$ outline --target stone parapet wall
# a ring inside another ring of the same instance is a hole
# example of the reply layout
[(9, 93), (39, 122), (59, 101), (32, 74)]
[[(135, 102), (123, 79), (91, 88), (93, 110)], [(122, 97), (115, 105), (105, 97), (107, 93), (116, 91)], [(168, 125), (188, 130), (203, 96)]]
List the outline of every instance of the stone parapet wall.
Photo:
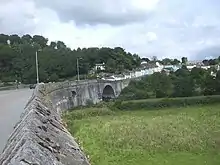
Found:
[(21, 115), (21, 119), (16, 125), (13, 132), (8, 140), (7, 144), (4, 149), (0, 157), (0, 164), (3, 165), (90, 165), (85, 155), (81, 150), (79, 146), (64, 126), (62, 122), (60, 110), (67, 108), (61, 104), (68, 104), (62, 96), (59, 100), (53, 100), (55, 94), (56, 94), (55, 90), (60, 91), (64, 90), (64, 88), (69, 86), (69, 82), (65, 83), (39, 84), (35, 89), (32, 96), (25, 107), (25, 112)]

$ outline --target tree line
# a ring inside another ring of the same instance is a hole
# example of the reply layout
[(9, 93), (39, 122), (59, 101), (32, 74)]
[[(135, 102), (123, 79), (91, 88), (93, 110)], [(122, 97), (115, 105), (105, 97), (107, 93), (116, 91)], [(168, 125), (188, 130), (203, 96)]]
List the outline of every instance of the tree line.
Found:
[[(125, 100), (139, 99), (156, 98), (160, 98), (183, 97), (197, 96), (206, 95), (220, 95), (220, 71), (216, 71), (216, 69), (211, 68), (206, 70), (201, 68), (195, 67), (190, 71), (189, 71), (184, 64), (182, 67), (175, 72), (171, 72), (168, 74), (164, 71), (155, 73), (151, 75), (143, 77), (140, 81), (133, 81), (121, 92), (120, 99)], [(216, 73), (213, 72), (215, 69)]]
[(5, 82), (12, 82), (16, 80), (23, 83), (36, 83), (36, 77), (35, 54), (38, 50), (39, 73), (41, 82), (48, 82), (53, 81), (64, 80), (76, 76), (77, 72), (76, 63), (76, 59), (80, 58), (79, 65), (80, 74), (87, 75), (92, 68), (98, 63), (105, 63), (106, 72), (111, 73), (120, 73), (126, 70), (131, 70), (140, 66), (141, 58), (137, 54), (133, 54), (126, 52), (123, 48), (119, 47), (111, 48), (106, 47), (100, 48), (95, 47), (89, 48), (80, 48), (72, 50), (63, 43), (65, 42), (59, 41), (49, 43), (47, 38), (37, 35), (32, 36), (28, 34), (22, 36), (14, 35), (10, 35), (0, 34), (0, 81)]
[[(21, 36), (15, 35), (17, 34), (12, 35), (0, 34), (0, 82), (12, 82), (16, 81), (27, 84), (32, 83), (36, 83), (36, 71), (35, 54), (38, 50), (39, 74), (41, 82), (60, 81), (76, 77), (77, 72), (76, 63), (76, 59), (79, 58), (79, 69), (81, 75), (87, 75), (87, 78), (96, 78), (96, 75), (88, 75), (89, 71), (98, 63), (105, 63), (106, 70), (103, 72), (118, 74), (140, 67), (141, 61), (146, 61), (150, 63), (158, 62), (164, 65), (173, 65), (186, 64), (188, 60), (185, 56), (180, 60), (176, 59), (172, 59), (166, 58), (159, 61), (155, 55), (152, 59), (146, 58), (141, 58), (136, 54), (132, 54), (125, 51), (122, 47), (108, 48), (109, 47), (97, 48), (98, 47), (71, 49), (66, 46), (64, 42), (60, 41), (54, 41), (49, 43), (47, 38), (37, 35), (32, 36), (28, 34)], [(220, 57), (216, 59), (203, 60), (204, 65), (214, 65), (220, 63)]]

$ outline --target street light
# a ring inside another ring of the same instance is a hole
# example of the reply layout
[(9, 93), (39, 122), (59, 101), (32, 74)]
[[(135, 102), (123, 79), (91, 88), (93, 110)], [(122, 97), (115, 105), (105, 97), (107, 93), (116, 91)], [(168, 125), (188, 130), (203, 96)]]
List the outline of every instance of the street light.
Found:
[(37, 84), (39, 84), (39, 74), (38, 61), (38, 51), (41, 51), (41, 49), (37, 50), (36, 51), (36, 72), (37, 80)]
[(77, 57), (77, 76), (78, 82), (80, 80), (79, 75), (79, 60), (83, 59), (81, 57)]

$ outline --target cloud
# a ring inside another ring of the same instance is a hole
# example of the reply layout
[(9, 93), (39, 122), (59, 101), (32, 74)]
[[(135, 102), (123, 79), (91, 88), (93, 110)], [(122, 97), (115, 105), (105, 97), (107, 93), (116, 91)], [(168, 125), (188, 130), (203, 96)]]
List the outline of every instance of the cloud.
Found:
[(34, 11), (34, 4), (35, 3), (22, 0), (1, 0), (0, 3), (0, 32), (3, 33), (14, 33), (23, 34), (23, 33), (32, 31), (35, 27), (33, 9)]
[(159, 0), (96, 0), (94, 3), (94, 0), (85, 0), (81, 1), (75, 0), (54, 0), (52, 4), (50, 1), (41, 0), (36, 1), (38, 6), (51, 8), (51, 9), (56, 11), (59, 17), (63, 21), (67, 21), (74, 20), (77, 25), (87, 24), (94, 25), (99, 24), (122, 25), (129, 23), (145, 21), (148, 16), (149, 12), (153, 10), (156, 6)]
[(54, 2), (42, 0), (0, 0), (0, 31), (7, 34), (17, 33), (21, 35), (26, 33), (43, 35), (51, 40), (62, 40), (71, 48), (83, 47), (120, 46), (133, 53), (138, 53), (141, 57), (146, 56), (150, 57), (155, 55), (159, 58), (165, 57), (180, 58), (184, 55), (192, 59), (199, 58), (197, 52), (208, 49), (208, 53), (212, 47), (218, 47), (220, 42), (220, 11), (218, 8), (220, 4), (219, 0), (187, 0), (95, 0), (86, 0), (82, 1), (72, 0), (52, 0)]
[(146, 36), (149, 43), (150, 42), (157, 40), (157, 35), (153, 32), (147, 32)]
[(212, 47), (205, 49), (202, 50), (198, 52), (197, 53), (195, 57), (198, 57), (195, 59), (201, 60), (214, 58), (218, 58), (220, 55), (220, 48), (219, 46), (217, 47)]

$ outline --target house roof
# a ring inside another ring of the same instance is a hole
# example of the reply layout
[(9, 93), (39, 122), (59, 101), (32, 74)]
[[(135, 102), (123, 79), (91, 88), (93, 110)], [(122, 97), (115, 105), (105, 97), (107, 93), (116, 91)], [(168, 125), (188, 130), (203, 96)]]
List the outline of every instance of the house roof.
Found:
[(102, 63), (104, 64), (94, 64), (97, 66), (104, 66), (106, 64)]

